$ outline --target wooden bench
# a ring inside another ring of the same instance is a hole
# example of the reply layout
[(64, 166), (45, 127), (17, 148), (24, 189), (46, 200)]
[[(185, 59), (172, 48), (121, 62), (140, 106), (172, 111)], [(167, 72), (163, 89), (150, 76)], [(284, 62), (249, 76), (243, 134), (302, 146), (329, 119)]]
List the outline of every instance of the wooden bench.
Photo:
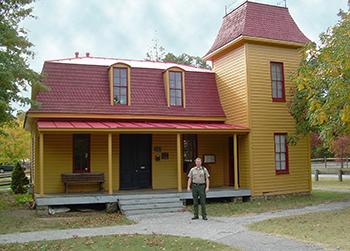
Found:
[(68, 185), (71, 184), (91, 184), (95, 183), (99, 184), (99, 191), (103, 192), (103, 184), (105, 181), (104, 177), (104, 173), (65, 173), (61, 175), (65, 188), (65, 193), (68, 193)]
[(319, 175), (322, 174), (331, 174), (338, 175), (338, 180), (341, 181), (343, 180), (343, 175), (350, 175), (350, 169), (332, 168), (316, 168), (318, 169), (314, 169), (315, 181), (318, 181), (319, 179)]

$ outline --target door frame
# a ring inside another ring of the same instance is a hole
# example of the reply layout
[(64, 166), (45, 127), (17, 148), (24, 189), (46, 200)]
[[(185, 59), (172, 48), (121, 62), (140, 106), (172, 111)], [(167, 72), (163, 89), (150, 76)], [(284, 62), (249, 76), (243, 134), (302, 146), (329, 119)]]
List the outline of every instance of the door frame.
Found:
[[(72, 165), (73, 163), (72, 169), (72, 173), (90, 173), (91, 171), (91, 134), (87, 134), (85, 133), (83, 134), (73, 134), (72, 141)], [(75, 149), (76, 137), (81, 135), (88, 136), (88, 156), (87, 165), (88, 163), (87, 170), (88, 168), (87, 172), (85, 172), (81, 170), (80, 171), (75, 169), (75, 163), (76, 165), (75, 158)]]
[[(132, 190), (145, 189), (149, 189), (149, 188), (153, 189), (153, 182), (152, 178), (153, 174), (153, 167), (152, 169), (153, 161), (153, 151), (152, 153), (153, 147), (153, 134), (149, 133), (123, 133), (119, 134), (119, 188), (121, 190)], [(150, 171), (149, 180), (149, 187), (145, 188), (123, 188), (121, 187), (122, 181), (121, 182), (122, 178), (122, 156), (120, 153), (121, 153), (122, 143), (121, 136), (123, 135), (148, 135), (150, 139), (149, 146), (150, 147), (149, 152)]]

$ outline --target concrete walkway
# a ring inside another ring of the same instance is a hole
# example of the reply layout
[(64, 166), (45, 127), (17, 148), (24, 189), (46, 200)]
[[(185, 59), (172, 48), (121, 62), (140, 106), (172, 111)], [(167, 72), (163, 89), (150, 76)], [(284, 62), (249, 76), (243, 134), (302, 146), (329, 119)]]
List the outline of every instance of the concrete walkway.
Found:
[(69, 229), (65, 230), (53, 230), (0, 235), (0, 243), (13, 243), (18, 242), (22, 243), (31, 241), (52, 240), (67, 239), (75, 237), (97, 236), (119, 234), (153, 234), (165, 234), (181, 236), (190, 236), (215, 241), (250, 251), (277, 250), (323, 250), (320, 246), (313, 244), (306, 243), (272, 235), (248, 230), (244, 225), (272, 218), (302, 214), (314, 212), (328, 211), (350, 207), (350, 201), (344, 202), (332, 203), (298, 209), (292, 209), (275, 212), (271, 212), (248, 216), (222, 217), (212, 217), (207, 221), (200, 220), (192, 221), (190, 212), (138, 216), (130, 217), (138, 223), (133, 225), (92, 228)]

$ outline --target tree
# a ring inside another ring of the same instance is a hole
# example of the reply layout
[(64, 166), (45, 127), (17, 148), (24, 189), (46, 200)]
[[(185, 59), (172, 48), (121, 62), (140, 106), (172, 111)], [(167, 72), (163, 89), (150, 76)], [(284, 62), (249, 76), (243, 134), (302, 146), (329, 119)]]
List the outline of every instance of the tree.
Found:
[(210, 69), (211, 68), (201, 57), (197, 56), (192, 56), (185, 53), (183, 53), (177, 56), (171, 52), (165, 53), (165, 48), (159, 44), (159, 43), (158, 39), (154, 39), (152, 40), (153, 44), (146, 54), (146, 56), (145, 60), (149, 61), (160, 62), (168, 62), (187, 65), (204, 68)]
[(29, 181), (25, 174), (24, 169), (18, 161), (12, 173), (11, 183), (11, 187), (12, 191), (16, 194), (21, 194), (26, 193), (28, 189), (27, 186), (29, 183)]
[(177, 56), (172, 53), (167, 53), (162, 60), (164, 62), (169, 62), (187, 65), (191, 65), (197, 67), (205, 68), (209, 69), (211, 68), (201, 57), (197, 56), (192, 56), (185, 53), (183, 53)]
[(10, 104), (17, 103), (24, 105), (32, 103), (30, 99), (19, 94), (23, 91), (27, 91), (30, 86), (32, 89), (41, 88), (40, 79), (40, 75), (29, 68), (28, 59), (34, 56), (34, 53), (30, 50), (32, 46), (27, 37), (27, 33), (20, 24), (25, 18), (31, 18), (32, 8), (30, 6), (34, 0), (0, 0), (0, 84), (0, 125), (14, 119), (13, 114), (15, 108)]
[(0, 128), (4, 132), (0, 136), (0, 163), (14, 163), (26, 160), (30, 158), (31, 141), (30, 140), (30, 133), (23, 128), (23, 125), (25, 116), (25, 112), (17, 112), (17, 120), (8, 122)]
[(159, 40), (157, 39), (152, 39), (153, 44), (146, 54), (146, 56), (145, 60), (149, 61), (160, 62), (161, 62), (164, 57), (165, 53), (165, 51), (164, 47), (159, 44)]
[(331, 148), (335, 154), (336, 157), (340, 159), (341, 165), (342, 169), (343, 168), (344, 158), (349, 157), (350, 155), (350, 135), (347, 135), (339, 137), (332, 143)]
[(324, 145), (318, 134), (314, 133), (311, 133), (311, 158), (326, 158), (333, 157), (333, 153), (330, 151), (328, 147), (324, 146)]
[(322, 140), (328, 146), (339, 136), (350, 134), (350, 33), (350, 12), (339, 11), (340, 19), (338, 23), (320, 35), (320, 44), (311, 43), (306, 46), (304, 50), (304, 55), (300, 66), (293, 77), (293, 80), (296, 86), (290, 106), (290, 111), (296, 122), (297, 126), (296, 137), (311, 132), (319, 133)]

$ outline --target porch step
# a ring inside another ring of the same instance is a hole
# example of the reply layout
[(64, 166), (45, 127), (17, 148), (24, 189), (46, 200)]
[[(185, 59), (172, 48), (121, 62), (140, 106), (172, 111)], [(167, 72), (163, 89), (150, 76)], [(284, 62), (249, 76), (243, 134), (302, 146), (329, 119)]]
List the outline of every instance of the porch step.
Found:
[(131, 215), (149, 214), (160, 213), (164, 213), (182, 211), (184, 207), (182, 202), (178, 194), (147, 194), (142, 195), (138, 194), (138, 195), (121, 196), (118, 201), (121, 212), (128, 216)]

